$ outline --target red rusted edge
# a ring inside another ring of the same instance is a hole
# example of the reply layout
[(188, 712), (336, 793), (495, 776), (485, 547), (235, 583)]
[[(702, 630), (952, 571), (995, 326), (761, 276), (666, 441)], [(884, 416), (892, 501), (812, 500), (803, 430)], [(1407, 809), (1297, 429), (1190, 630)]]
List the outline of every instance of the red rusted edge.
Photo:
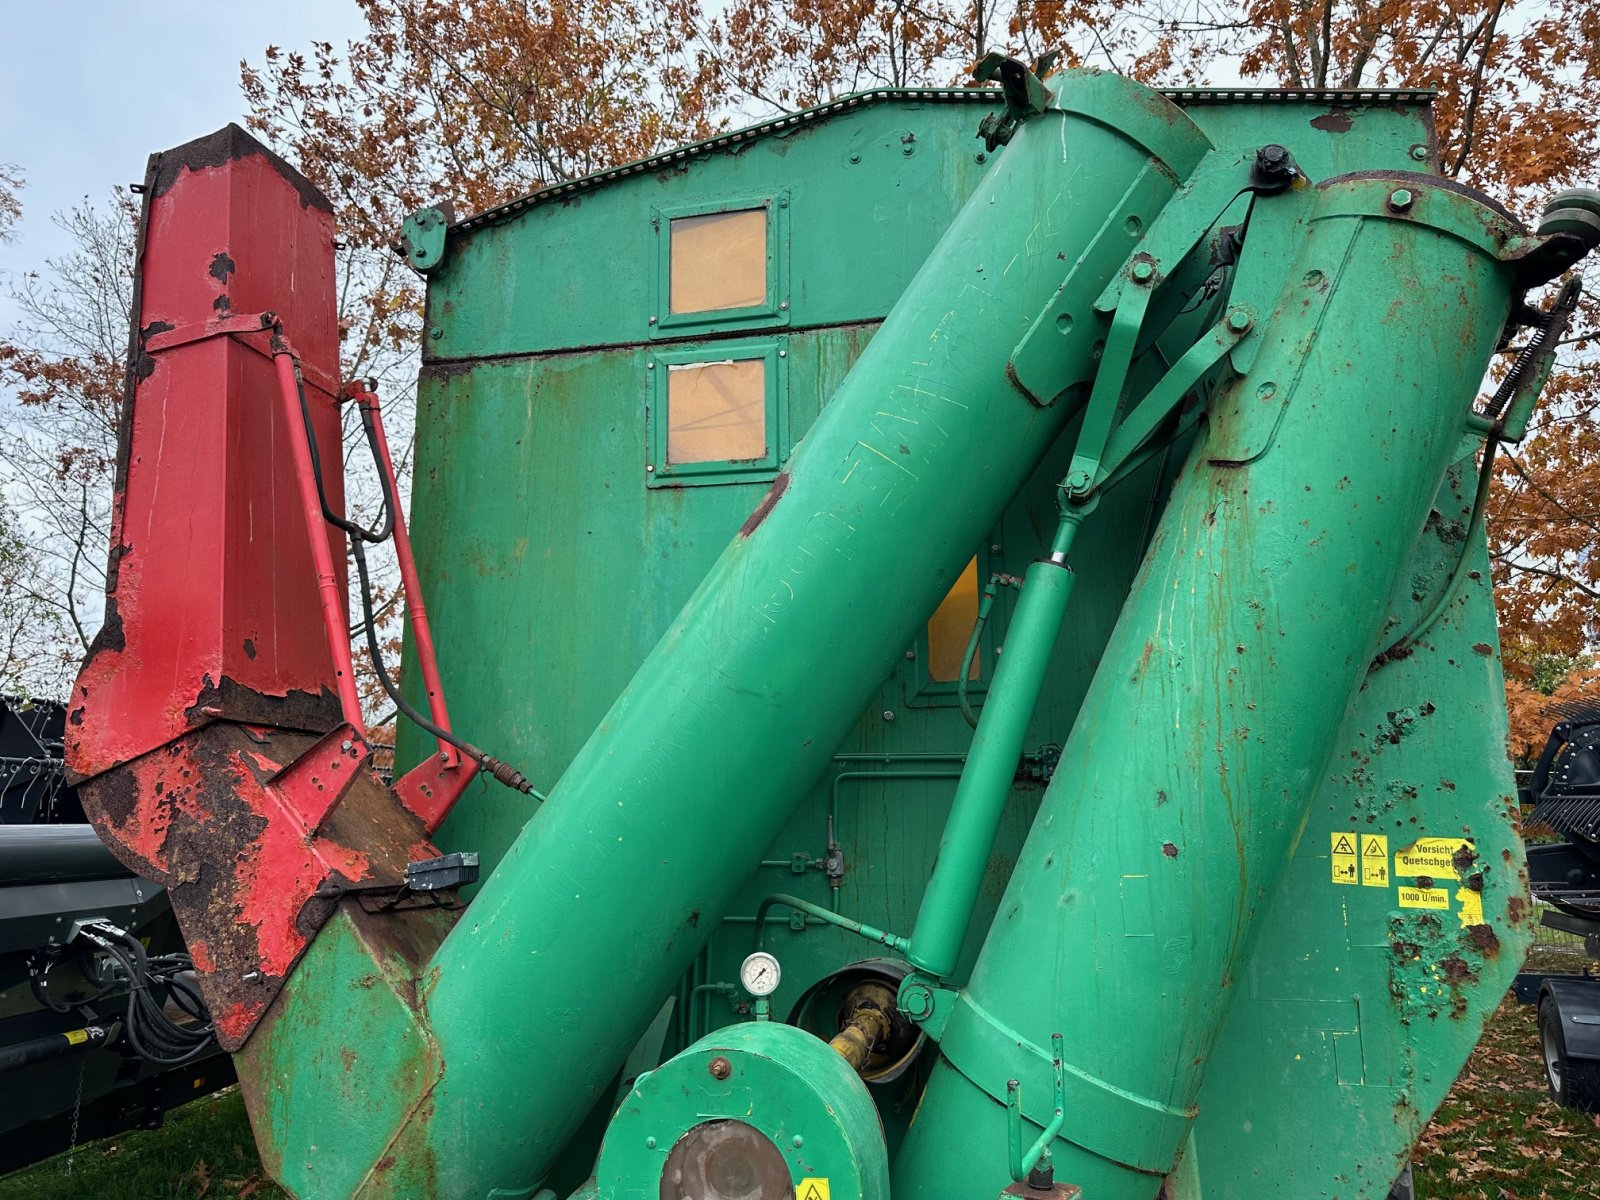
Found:
[[(359, 764), (337, 739), (217, 721), (79, 788), (97, 831), (126, 865), (167, 888), (172, 906), (187, 941), (224, 1050), (242, 1046), (342, 894), (352, 886), (399, 890), (404, 885), (406, 863), (438, 855), (418, 820), (395, 802), (395, 796)], [(314, 831), (304, 819), (308, 795), (319, 788), (342, 791)], [(350, 763), (329, 777), (330, 750)]]
[(477, 775), (480, 764), (458, 755), (456, 763), (450, 765), (438, 755), (431, 755), (394, 783), (393, 791), (404, 807), (421, 821), (425, 832), (431, 835), (443, 821), (452, 807)]

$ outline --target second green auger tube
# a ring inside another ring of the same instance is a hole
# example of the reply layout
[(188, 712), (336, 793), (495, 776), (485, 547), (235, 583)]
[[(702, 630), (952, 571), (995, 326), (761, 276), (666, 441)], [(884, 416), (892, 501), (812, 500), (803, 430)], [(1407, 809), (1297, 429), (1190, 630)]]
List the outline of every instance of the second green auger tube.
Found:
[(1064, 1034), (1064, 1122), (1051, 1148), (1055, 1182), (1079, 1185), (1092, 1200), (1152, 1200), (1188, 1135), (1197, 1094), (1263, 903), (1296, 845), (1351, 697), (1384, 644), (1389, 601), (1425, 523), (1512, 302), (1513, 279), (1498, 250), (1520, 230), (1486, 203), (1418, 176), (1334, 179), (1303, 193), (1305, 230), (1274, 313), (1260, 326), (1253, 368), (1217, 393), (1084, 702), (967, 988), (948, 999), (939, 1060), (894, 1170), (895, 1200), (996, 1196), (1009, 1184), (1007, 1081), (1020, 1083), (1024, 1145), (1054, 1116), (1051, 1035)]
[[(1111, 75), (1073, 71), (1050, 81), (1057, 94), (1043, 112), (1028, 114), (759, 505), (434, 956), (423, 997), (444, 1066), (441, 1080), (389, 1150), (401, 1159), (437, 1163), (437, 1194), (465, 1199), (528, 1195), (602, 1091), (860, 713), (1072, 414), (1068, 401), (1041, 409), (1006, 378), (1008, 357), (1071, 271), (1086, 310), (1210, 144), (1195, 124), (1157, 93)], [(1063, 386), (1090, 376), (1098, 321), (1086, 321), (1062, 340)]]

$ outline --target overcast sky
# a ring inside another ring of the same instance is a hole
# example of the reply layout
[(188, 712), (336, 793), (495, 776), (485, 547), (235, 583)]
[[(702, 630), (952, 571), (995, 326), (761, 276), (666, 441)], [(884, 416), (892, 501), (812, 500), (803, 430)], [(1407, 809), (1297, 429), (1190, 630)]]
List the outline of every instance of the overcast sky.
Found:
[[(49, 217), (88, 196), (100, 200), (112, 188), (143, 179), (146, 157), (243, 118), (238, 72), (241, 58), (259, 64), (267, 44), (304, 49), (313, 39), (343, 43), (366, 28), (353, 0), (278, 0), (270, 6), (211, 0), (57, 0), (52, 4), (6, 3), (0, 86), (0, 162), (16, 164), (25, 171), (24, 214), (13, 242), (0, 248), (0, 272), (6, 275), (36, 267), (65, 248)], [(0, 328), (11, 323), (10, 278), (0, 278)]]

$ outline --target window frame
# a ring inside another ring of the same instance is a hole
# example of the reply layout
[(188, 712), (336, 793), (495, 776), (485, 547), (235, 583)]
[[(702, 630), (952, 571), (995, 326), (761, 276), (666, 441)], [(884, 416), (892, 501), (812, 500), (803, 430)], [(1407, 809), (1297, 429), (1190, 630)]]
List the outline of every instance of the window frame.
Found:
[[(651, 351), (648, 357), (647, 444), (646, 478), (648, 487), (678, 487), (713, 484), (769, 482), (777, 475), (790, 450), (787, 397), (788, 336), (774, 336), (697, 342)], [(672, 465), (667, 456), (670, 422), (670, 383), (671, 367), (756, 359), (764, 360), (766, 455), (754, 460), (713, 460)]]
[[(907, 663), (903, 701), (908, 707), (921, 708), (955, 707), (959, 705), (959, 679), (935, 680), (929, 676), (930, 651), (927, 627), (934, 614), (931, 610), (919, 626), (914, 652), (914, 661)], [(967, 696), (976, 708), (988, 691), (997, 664), (995, 650), (1000, 643), (999, 632), (1009, 626), (1012, 600), (1009, 588), (1000, 588), (979, 641), (977, 660), (982, 664), (980, 676), (967, 682)], [(998, 537), (991, 537), (973, 554), (977, 561), (977, 593), (980, 603), (985, 586), (1003, 558)], [(960, 576), (959, 572), (951, 581), (951, 588)]]
[[(789, 325), (790, 321), (789, 282), (788, 189), (765, 195), (741, 195), (651, 209), (657, 243), (654, 315), (651, 319), (650, 330), (652, 338), (688, 336), (701, 331), (733, 331)], [(766, 302), (755, 306), (677, 314), (671, 311), (671, 224), (675, 219), (759, 210), (766, 211)]]

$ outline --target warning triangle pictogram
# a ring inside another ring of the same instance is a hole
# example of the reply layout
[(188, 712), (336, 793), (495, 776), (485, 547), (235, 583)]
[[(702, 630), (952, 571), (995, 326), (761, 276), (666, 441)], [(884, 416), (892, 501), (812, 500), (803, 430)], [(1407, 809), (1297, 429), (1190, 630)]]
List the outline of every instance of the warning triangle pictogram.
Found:
[(1334, 853), (1347, 853), (1351, 854), (1355, 853), (1355, 848), (1348, 834), (1338, 838), (1334, 845), (1333, 850)]
[(1368, 857), (1385, 857), (1386, 855), (1384, 850), (1380, 848), (1380, 843), (1375, 839), (1371, 839), (1364, 854)]
[(803, 1195), (799, 1196), (799, 1200), (824, 1200), (823, 1194), (816, 1183), (813, 1180), (806, 1189)]

